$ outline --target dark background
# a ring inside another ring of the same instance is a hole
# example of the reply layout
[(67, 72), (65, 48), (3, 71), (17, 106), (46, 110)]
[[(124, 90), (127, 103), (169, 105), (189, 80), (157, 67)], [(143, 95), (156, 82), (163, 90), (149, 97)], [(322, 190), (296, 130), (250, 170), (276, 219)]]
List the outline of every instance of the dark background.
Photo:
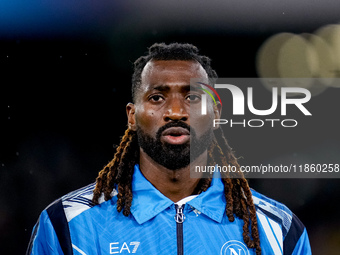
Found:
[[(125, 105), (130, 101), (130, 79), (134, 60), (145, 53), (150, 45), (156, 42), (191, 42), (213, 60), (213, 67), (221, 77), (258, 77), (256, 69), (256, 54), (263, 43), (271, 36), (279, 32), (310, 33), (325, 25), (338, 23), (340, 6), (336, 1), (287, 1), (277, 2), (265, 0), (249, 1), (141, 1), (137, 3), (130, 1), (85, 1), (48, 2), (4, 1), (0, 3), (0, 156), (0, 254), (24, 254), (32, 229), (41, 211), (51, 202), (61, 196), (94, 181), (99, 170), (113, 157), (114, 149), (126, 127)], [(292, 116), (299, 120), (299, 126), (290, 130), (281, 127), (256, 129), (244, 128), (224, 129), (229, 142), (244, 165), (272, 164), (277, 165), (289, 162), (310, 163), (339, 163), (340, 150), (339, 119), (339, 89), (329, 88), (321, 94), (312, 98), (305, 107), (314, 115), (308, 118), (297, 112)], [(340, 193), (340, 179), (250, 179), (250, 185), (258, 191), (287, 205), (306, 224), (314, 254), (338, 254), (340, 239), (339, 201)], [(260, 95), (269, 99), (271, 94), (263, 88), (258, 88)], [(247, 114), (248, 119), (255, 117)]]

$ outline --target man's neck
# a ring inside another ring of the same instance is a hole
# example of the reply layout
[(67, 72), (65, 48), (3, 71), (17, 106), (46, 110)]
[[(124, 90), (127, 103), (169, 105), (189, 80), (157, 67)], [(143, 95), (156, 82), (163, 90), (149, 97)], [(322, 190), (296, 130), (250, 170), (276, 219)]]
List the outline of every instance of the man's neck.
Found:
[[(190, 178), (190, 165), (184, 168), (176, 170), (172, 170), (168, 169), (152, 160), (142, 149), (140, 155), (140, 169), (142, 173), (148, 181), (164, 195), (170, 199), (174, 202), (177, 202), (182, 199), (188, 196), (193, 195), (195, 191), (200, 180), (199, 178)], [(200, 162), (207, 162), (207, 153), (203, 153), (193, 164), (200, 164)]]

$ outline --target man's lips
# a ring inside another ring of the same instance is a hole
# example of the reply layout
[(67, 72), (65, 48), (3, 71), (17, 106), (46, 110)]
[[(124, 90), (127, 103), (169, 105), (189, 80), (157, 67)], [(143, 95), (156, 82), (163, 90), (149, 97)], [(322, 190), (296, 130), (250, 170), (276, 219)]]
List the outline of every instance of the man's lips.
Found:
[(189, 130), (186, 129), (181, 127), (172, 127), (163, 131), (162, 134), (161, 139), (165, 142), (169, 143), (170, 144), (182, 144), (187, 142), (190, 138), (190, 134)]
[(162, 132), (162, 136), (172, 135), (175, 136), (186, 135), (190, 135), (189, 129), (188, 131), (187, 129), (180, 127), (172, 127), (168, 128)]

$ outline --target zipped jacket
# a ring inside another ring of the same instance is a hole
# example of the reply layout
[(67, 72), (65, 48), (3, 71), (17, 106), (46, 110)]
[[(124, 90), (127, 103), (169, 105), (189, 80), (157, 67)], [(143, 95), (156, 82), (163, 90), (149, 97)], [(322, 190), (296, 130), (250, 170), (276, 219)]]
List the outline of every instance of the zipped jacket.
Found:
[[(243, 220), (236, 217), (234, 222), (230, 222), (225, 212), (226, 202), (224, 195), (224, 186), (220, 178), (213, 178), (209, 188), (182, 206), (176, 204), (156, 189), (141, 173), (137, 164), (134, 171), (132, 184), (133, 198), (131, 208), (131, 214), (127, 217), (117, 211), (116, 207), (117, 197), (116, 189), (112, 193), (112, 199), (106, 202), (101, 196), (99, 206), (92, 203), (93, 190), (95, 183), (64, 196), (50, 205), (42, 212), (38, 221), (34, 228), (27, 252), (34, 255), (39, 254), (91, 255), (100, 254), (159, 254), (174, 255), (178, 254), (253, 255), (256, 251), (247, 247), (243, 240)], [(262, 255), (293, 254), (300, 254), (307, 255), (311, 254), (311, 250), (306, 229), (300, 221), (287, 207), (252, 190), (253, 199), (256, 209)]]

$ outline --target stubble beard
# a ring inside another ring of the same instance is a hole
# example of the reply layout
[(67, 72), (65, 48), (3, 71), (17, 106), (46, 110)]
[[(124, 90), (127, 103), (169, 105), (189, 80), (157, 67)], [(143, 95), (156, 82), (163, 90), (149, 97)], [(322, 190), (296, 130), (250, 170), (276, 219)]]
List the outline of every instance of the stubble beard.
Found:
[[(197, 138), (196, 131), (184, 122), (170, 122), (158, 129), (155, 137), (149, 136), (151, 135), (145, 133), (138, 125), (137, 128), (137, 133), (138, 141), (139, 145), (147, 155), (159, 164), (170, 170), (177, 170), (186, 167), (196, 159), (204, 152), (207, 150), (211, 143), (214, 135), (212, 129), (208, 129), (201, 137)], [(161, 139), (162, 132), (166, 129), (172, 127), (179, 127), (186, 128), (190, 133), (190, 142), (178, 145), (171, 144), (162, 142)]]

